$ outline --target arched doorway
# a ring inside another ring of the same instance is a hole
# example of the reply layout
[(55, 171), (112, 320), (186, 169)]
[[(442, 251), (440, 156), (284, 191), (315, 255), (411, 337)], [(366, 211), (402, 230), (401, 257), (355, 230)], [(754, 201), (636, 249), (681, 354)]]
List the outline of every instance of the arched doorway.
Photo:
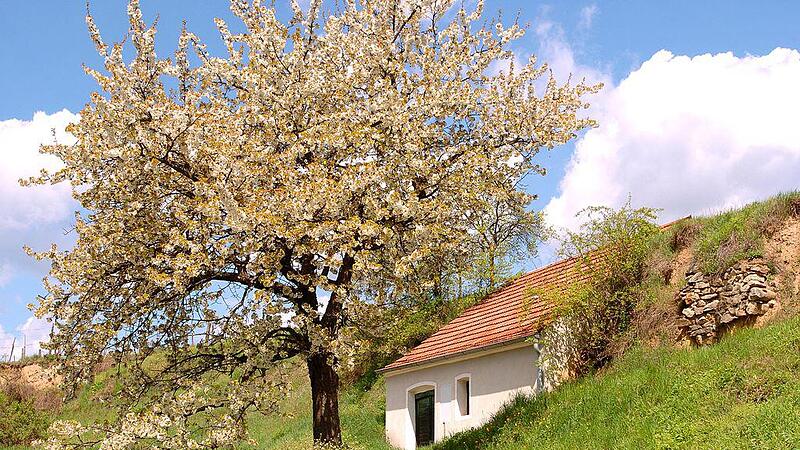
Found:
[(407, 419), (405, 433), (404, 443), (403, 447), (408, 450), (421, 446), (432, 444), (436, 439), (436, 402), (438, 401), (437, 384), (431, 381), (424, 381), (414, 384), (406, 389), (406, 403)]

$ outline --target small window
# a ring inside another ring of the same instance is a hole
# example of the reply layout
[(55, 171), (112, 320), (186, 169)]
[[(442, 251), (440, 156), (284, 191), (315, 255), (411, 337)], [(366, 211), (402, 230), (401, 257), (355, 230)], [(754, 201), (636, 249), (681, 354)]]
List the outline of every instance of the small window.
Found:
[(462, 416), (466, 416), (470, 415), (470, 377), (463, 377), (465, 378), (458, 379), (456, 383), (456, 398), (460, 415)]

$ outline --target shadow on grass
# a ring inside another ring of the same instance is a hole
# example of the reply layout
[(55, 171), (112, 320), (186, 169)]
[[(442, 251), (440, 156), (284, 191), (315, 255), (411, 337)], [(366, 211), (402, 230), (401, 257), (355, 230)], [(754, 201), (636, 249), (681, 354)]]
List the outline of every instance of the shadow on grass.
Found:
[(514, 440), (514, 430), (523, 428), (530, 425), (546, 412), (548, 405), (548, 397), (546, 394), (533, 397), (526, 395), (518, 395), (491, 417), (489, 421), (482, 427), (468, 430), (455, 434), (444, 441), (428, 448), (435, 450), (459, 450), (484, 448), (494, 443), (496, 437), (502, 435), (504, 444)]

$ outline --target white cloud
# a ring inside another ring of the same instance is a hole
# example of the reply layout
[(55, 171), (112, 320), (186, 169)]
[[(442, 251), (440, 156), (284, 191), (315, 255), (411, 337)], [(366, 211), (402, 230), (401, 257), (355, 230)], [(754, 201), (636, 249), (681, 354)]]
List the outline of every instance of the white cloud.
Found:
[[(558, 83), (564, 84), (569, 80), (573, 86), (584, 79), (587, 84), (597, 84), (610, 85), (612, 78), (609, 70), (595, 68), (578, 62), (573, 47), (568, 41), (563, 28), (556, 22), (547, 19), (548, 8), (544, 9), (532, 30), (537, 46), (535, 53), (538, 65), (546, 63)], [(531, 54), (527, 48), (514, 48), (513, 53), (513, 61), (515, 70), (521, 68), (529, 59)], [(487, 69), (487, 74), (491, 76), (503, 72), (507, 73), (510, 67), (511, 60), (499, 60), (491, 63)], [(547, 80), (542, 78), (535, 87), (538, 92), (543, 92), (546, 86)], [(596, 102), (603, 94), (603, 90), (601, 93), (594, 95), (591, 100)]]
[(510, 59), (498, 59), (491, 62), (488, 66), (485, 72), (488, 76), (495, 76), (502, 73), (508, 74), (511, 67), (512, 61), (514, 66), (514, 74), (519, 73), (520, 69), (524, 67), (528, 60), (523, 61), (517, 52), (512, 52), (514, 56)]
[(74, 142), (74, 138), (64, 131), (67, 124), (78, 120), (78, 116), (66, 110), (52, 114), (37, 112), (30, 121), (14, 119), (0, 121), (0, 198), (0, 285), (6, 283), (23, 268), (30, 267), (33, 263), (22, 251), (22, 246), (26, 244), (36, 248), (47, 246), (51, 241), (63, 242), (65, 228), (77, 206), (72, 199), (69, 185), (20, 187), (18, 179), (37, 175), (42, 168), (50, 170), (58, 168), (60, 163), (56, 157), (39, 154), (39, 146), (44, 143), (58, 142), (68, 144)]
[(779, 48), (764, 56), (737, 57), (730, 53), (692, 57), (678, 56), (662, 49), (615, 87), (611, 87), (593, 107), (593, 115), (600, 121), (600, 127), (589, 131), (577, 142), (574, 155), (560, 184), (559, 193), (544, 209), (550, 221), (558, 226), (575, 227), (574, 213), (588, 205), (620, 206), (631, 193), (634, 204), (663, 208), (662, 220), (669, 220), (688, 214), (707, 213), (736, 206), (780, 192), (800, 187), (800, 128), (797, 124), (797, 107), (800, 103), (800, 51)]
[(65, 185), (50, 187), (22, 188), (18, 183), (18, 179), (37, 175), (40, 169), (45, 168), (50, 170), (59, 168), (58, 158), (38, 153), (39, 145), (55, 141), (51, 130), (55, 130), (55, 139), (60, 143), (72, 143), (75, 139), (63, 130), (66, 125), (77, 120), (78, 116), (65, 110), (50, 115), (40, 112), (35, 113), (31, 121), (13, 119), (0, 122), (0, 146), (3, 163), (0, 167), (0, 227), (11, 229), (25, 228), (36, 223), (45, 223), (60, 220), (71, 206), (69, 187)]
[(24, 342), (27, 342), (26, 351), (27, 355), (37, 354), (41, 347), (41, 344), (49, 341), (49, 334), (51, 330), (51, 324), (45, 320), (31, 316), (24, 324), (18, 328), (19, 333), (25, 337)]
[(309, 8), (310, 8), (311, 0), (295, 0), (298, 5), (304, 12), (308, 12)]
[(595, 17), (599, 10), (597, 4), (592, 4), (582, 7), (579, 14), (578, 29), (586, 30), (592, 27), (594, 17)]
[(324, 314), (327, 308), (328, 304), (330, 300), (330, 294), (324, 291), (319, 291), (317, 297), (318, 305), (317, 312), (320, 317)]
[(38, 354), (42, 343), (49, 341), (49, 333), (51, 329), (51, 325), (45, 320), (36, 318), (32, 316), (17, 328), (14, 334), (5, 331), (0, 325), (0, 361), (8, 361), (13, 348), (13, 360), (19, 359), (22, 355), (24, 346), (26, 356), (32, 356)]
[(15, 336), (8, 333), (0, 326), (0, 361), (8, 361), (13, 347), (15, 355), (17, 354), (16, 347)]

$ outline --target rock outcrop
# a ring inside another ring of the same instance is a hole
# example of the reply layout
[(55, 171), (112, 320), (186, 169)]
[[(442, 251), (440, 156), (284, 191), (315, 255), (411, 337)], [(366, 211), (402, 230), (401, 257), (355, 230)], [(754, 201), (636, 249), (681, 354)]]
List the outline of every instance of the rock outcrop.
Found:
[(698, 344), (713, 342), (721, 329), (737, 321), (764, 314), (776, 305), (776, 293), (769, 279), (770, 269), (761, 258), (740, 262), (727, 270), (721, 275), (709, 275), (690, 269), (686, 274), (686, 285), (678, 293), (683, 318), (680, 324), (688, 336)]

